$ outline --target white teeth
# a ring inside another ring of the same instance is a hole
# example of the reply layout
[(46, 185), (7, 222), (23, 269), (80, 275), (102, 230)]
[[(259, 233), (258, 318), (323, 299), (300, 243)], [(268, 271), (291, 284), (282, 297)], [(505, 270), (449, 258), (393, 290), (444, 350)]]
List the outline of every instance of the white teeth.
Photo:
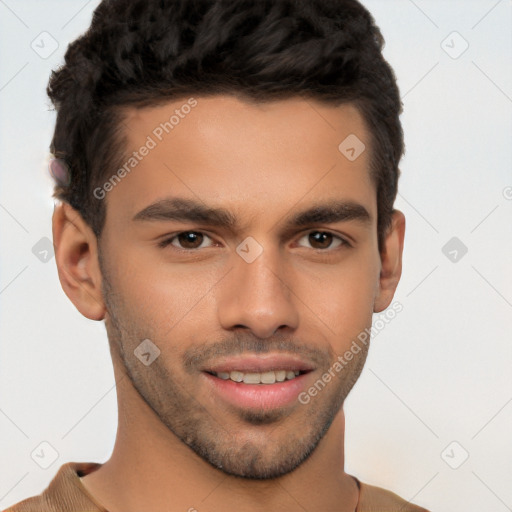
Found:
[(245, 373), (240, 371), (222, 372), (213, 373), (218, 377), (224, 380), (229, 379), (236, 382), (243, 382), (246, 384), (273, 384), (276, 382), (283, 382), (286, 380), (291, 380), (300, 374), (300, 371), (282, 370), (275, 371), (269, 371), (260, 373), (250, 372)]
[(269, 372), (262, 373), (260, 378), (260, 382), (266, 384), (271, 384), (275, 383), (276, 379), (276, 376), (274, 371), (267, 371)]
[(261, 381), (261, 374), (257, 373), (245, 373), (243, 378), (243, 382), (247, 384), (259, 384)]
[(276, 377), (276, 381), (281, 382), (283, 382), (286, 378), (286, 371), (284, 370), (280, 370), (275, 372)]
[(242, 382), (243, 380), (244, 375), (242, 372), (236, 371), (232, 371), (229, 375), (230, 379), (236, 382)]

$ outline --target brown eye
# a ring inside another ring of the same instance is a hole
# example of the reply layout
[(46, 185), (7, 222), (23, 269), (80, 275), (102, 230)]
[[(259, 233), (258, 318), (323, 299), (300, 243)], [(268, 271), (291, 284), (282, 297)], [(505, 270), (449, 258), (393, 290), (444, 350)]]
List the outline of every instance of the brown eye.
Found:
[(200, 249), (202, 244), (205, 239), (210, 239), (210, 237), (200, 232), (192, 231), (188, 231), (179, 233), (160, 242), (159, 246), (163, 248), (171, 245), (177, 249), (188, 250)]
[(197, 232), (185, 232), (181, 233), (176, 237), (179, 242), (181, 247), (187, 249), (193, 249), (198, 248), (201, 244), (204, 238), (202, 234)]
[[(303, 236), (300, 240), (307, 238), (308, 243), (310, 243), (313, 249), (321, 250), (326, 249), (333, 249), (339, 247), (343, 245), (350, 245), (345, 240), (340, 237), (329, 232), (323, 231), (313, 231)], [(333, 247), (333, 241), (339, 242)]]

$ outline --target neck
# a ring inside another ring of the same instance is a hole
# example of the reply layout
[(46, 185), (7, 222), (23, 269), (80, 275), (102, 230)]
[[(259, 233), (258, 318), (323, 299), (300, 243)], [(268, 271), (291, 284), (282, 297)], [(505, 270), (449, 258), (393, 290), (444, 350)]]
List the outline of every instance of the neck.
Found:
[(339, 512), (354, 512), (358, 499), (358, 490), (355, 480), (344, 472), (344, 436), (345, 424), (343, 410), (339, 411), (328, 431), (310, 457), (293, 471), (279, 478), (270, 480), (251, 480), (228, 475), (206, 462), (168, 430), (134, 388), (128, 376), (114, 365), (117, 383), (118, 415), (118, 429), (112, 457), (97, 470), (82, 478), (82, 482), (95, 499), (111, 512), (132, 512), (146, 510), (157, 512), (182, 511), (199, 512), (206, 510), (213, 512), (240, 509), (240, 503), (244, 503), (243, 511), (279, 510), (288, 511), (297, 510), (298, 506), (306, 510), (335, 510)]

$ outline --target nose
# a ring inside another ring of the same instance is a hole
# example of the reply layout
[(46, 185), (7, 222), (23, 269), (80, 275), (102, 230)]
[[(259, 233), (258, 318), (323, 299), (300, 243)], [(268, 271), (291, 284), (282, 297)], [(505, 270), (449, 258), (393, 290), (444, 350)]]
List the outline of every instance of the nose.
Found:
[(291, 269), (285, 267), (286, 262), (279, 261), (279, 256), (266, 248), (255, 260), (249, 263), (234, 253), (234, 266), (223, 281), (218, 293), (218, 313), (221, 326), (227, 330), (242, 328), (250, 329), (254, 335), (262, 339), (272, 336), (279, 328), (295, 330), (298, 326), (299, 318), (297, 307), (297, 299), (289, 283)]

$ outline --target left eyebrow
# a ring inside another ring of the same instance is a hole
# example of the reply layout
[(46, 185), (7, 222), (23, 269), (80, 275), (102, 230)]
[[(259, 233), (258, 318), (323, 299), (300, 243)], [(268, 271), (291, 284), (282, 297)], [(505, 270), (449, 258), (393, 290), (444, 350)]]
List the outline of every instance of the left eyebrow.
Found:
[(356, 221), (364, 225), (370, 225), (372, 219), (370, 214), (364, 206), (358, 203), (351, 201), (346, 201), (334, 200), (329, 202), (314, 206), (304, 211), (297, 213), (287, 221), (285, 229), (289, 229), (298, 227), (302, 227), (312, 224), (328, 224), (349, 221)]
[[(196, 200), (176, 197), (170, 197), (158, 201), (144, 208), (133, 217), (132, 221), (162, 221), (197, 222), (208, 226), (226, 228), (233, 231), (242, 229), (233, 213), (223, 208), (210, 207)], [(313, 224), (330, 224), (340, 222), (355, 221), (366, 226), (371, 224), (372, 218), (367, 209), (362, 205), (353, 201), (332, 200), (327, 202), (315, 205), (305, 210), (295, 213), (285, 221), (284, 231), (287, 231)]]

